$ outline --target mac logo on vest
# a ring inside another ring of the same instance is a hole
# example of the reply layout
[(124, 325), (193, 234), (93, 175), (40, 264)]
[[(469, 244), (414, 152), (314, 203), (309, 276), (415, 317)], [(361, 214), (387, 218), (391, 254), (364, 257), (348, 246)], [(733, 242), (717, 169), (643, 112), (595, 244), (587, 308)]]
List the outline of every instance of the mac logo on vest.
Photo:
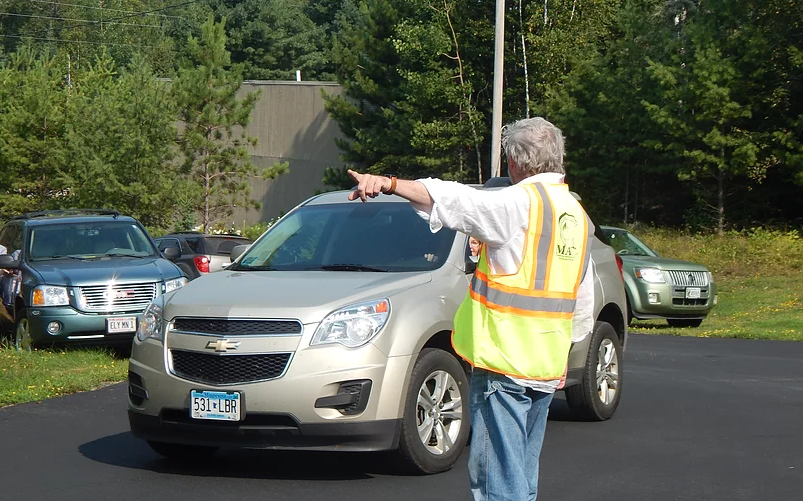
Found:
[(561, 259), (573, 260), (578, 258), (579, 253), (575, 243), (575, 235), (574, 231), (578, 224), (576, 217), (571, 214), (565, 212), (558, 218), (559, 237), (562, 242), (556, 245), (555, 255)]

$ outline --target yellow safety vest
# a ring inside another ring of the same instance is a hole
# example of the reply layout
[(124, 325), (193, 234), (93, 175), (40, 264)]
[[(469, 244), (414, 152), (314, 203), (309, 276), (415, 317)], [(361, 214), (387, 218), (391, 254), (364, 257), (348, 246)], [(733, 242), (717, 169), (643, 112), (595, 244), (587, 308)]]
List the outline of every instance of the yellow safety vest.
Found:
[(456, 313), (452, 344), (457, 354), (476, 367), (525, 379), (540, 380), (559, 379), (564, 375), (571, 343), (572, 323), (579, 285), (588, 265), (593, 227), (583, 208), (571, 194), (565, 184), (532, 183), (513, 188), (526, 190), (530, 198), (530, 214), (522, 263), (518, 271), (511, 275), (495, 275), (490, 272), (485, 245), (481, 248), (480, 258), (467, 295)]

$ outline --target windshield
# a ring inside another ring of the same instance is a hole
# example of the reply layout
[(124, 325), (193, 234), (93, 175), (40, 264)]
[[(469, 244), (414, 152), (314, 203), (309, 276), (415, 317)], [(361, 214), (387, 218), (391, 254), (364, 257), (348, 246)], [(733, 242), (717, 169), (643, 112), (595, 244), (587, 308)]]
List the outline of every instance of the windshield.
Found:
[(28, 253), (32, 261), (72, 258), (79, 259), (87, 259), (110, 256), (121, 256), (142, 257), (155, 255), (155, 249), (150, 240), (138, 225), (128, 222), (109, 221), (111, 222), (65, 223), (37, 226), (32, 228), (28, 245)]
[(657, 254), (645, 244), (628, 231), (619, 229), (606, 229), (605, 232), (609, 238), (610, 244), (618, 254), (623, 255), (646, 256), (657, 257)]
[(231, 270), (304, 270), (396, 272), (433, 270), (445, 263), (455, 237), (455, 231), (445, 229), (433, 234), (424, 220), (419, 217), (408, 203), (351, 203), (305, 206), (286, 216), (257, 241)]

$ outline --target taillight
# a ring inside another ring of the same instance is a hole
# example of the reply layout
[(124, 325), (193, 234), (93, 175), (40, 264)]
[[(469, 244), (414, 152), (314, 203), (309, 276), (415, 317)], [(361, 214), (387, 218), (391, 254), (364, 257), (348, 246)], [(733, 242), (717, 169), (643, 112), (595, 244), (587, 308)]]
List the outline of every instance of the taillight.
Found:
[(617, 254), (618, 255), (615, 255), (616, 262), (621, 276), (624, 281), (623, 272), (623, 261), (621, 257)]
[(195, 265), (198, 271), (202, 273), (210, 273), (210, 259), (205, 255), (196, 255), (193, 259)]

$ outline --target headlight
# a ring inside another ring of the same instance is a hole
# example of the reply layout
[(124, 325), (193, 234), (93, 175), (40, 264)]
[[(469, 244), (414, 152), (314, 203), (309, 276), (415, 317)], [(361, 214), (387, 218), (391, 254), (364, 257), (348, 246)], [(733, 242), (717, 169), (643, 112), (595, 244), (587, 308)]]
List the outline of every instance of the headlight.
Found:
[(165, 283), (165, 293), (169, 293), (182, 287), (188, 283), (188, 278), (184, 277), (168, 280)]
[(714, 279), (712, 274), (709, 270), (707, 273), (706, 271), (708, 278), (709, 284), (712, 283), (714, 283)]
[(161, 341), (163, 340), (163, 304), (160, 298), (151, 302), (146, 308), (138, 325), (136, 336), (138, 341), (142, 342), (149, 338)]
[(69, 305), (69, 296), (66, 288), (64, 287), (45, 285), (34, 287), (32, 301), (32, 306), (58, 306)]
[(636, 276), (644, 280), (649, 283), (665, 283), (665, 279), (661, 270), (654, 268), (636, 268), (635, 271)]
[(386, 323), (390, 313), (390, 303), (388, 299), (381, 299), (347, 306), (332, 312), (320, 323), (312, 338), (311, 345), (334, 343), (339, 343), (347, 347), (358, 347), (367, 343), (380, 332)]

